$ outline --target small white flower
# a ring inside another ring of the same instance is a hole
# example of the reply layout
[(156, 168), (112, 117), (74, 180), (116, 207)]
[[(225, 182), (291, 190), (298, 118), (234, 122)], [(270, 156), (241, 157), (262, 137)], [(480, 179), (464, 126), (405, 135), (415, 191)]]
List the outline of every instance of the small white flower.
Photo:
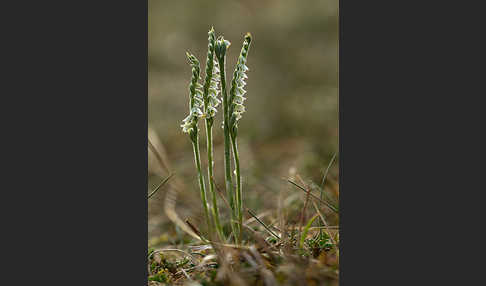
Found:
[(193, 130), (194, 124), (194, 119), (192, 115), (188, 115), (183, 121), (183, 125), (182, 123), (181, 126), (183, 130), (184, 133), (188, 133)]
[(238, 72), (238, 74), (239, 78), (243, 79), (247, 79), (249, 77), (245, 74), (247, 73), (242, 72)]
[(198, 107), (194, 107), (191, 111), (191, 115), (195, 117), (199, 117), (203, 116), (203, 114), (200, 108)]
[(236, 95), (234, 99), (234, 102), (238, 104), (243, 104), (244, 100), (246, 100), (246, 98), (240, 95)]
[(238, 86), (243, 88), (246, 84), (243, 79), (239, 79), (237, 82)]
[(214, 108), (218, 106), (221, 102), (217, 97), (210, 97), (209, 99), (209, 103), (210, 107), (213, 107)]
[(245, 107), (241, 104), (236, 104), (234, 110), (237, 113), (241, 113), (245, 112)]
[(241, 87), (237, 86), (236, 91), (236, 95), (241, 95), (241, 96), (245, 94), (247, 92)]

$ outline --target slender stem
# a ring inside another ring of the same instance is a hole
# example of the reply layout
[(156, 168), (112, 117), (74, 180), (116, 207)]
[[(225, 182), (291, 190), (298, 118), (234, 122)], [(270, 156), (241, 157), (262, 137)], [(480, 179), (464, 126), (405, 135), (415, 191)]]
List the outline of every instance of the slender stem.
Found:
[(199, 142), (198, 137), (196, 134), (195, 139), (193, 142), (193, 147), (195, 162), (198, 174), (199, 183), (200, 189), (200, 193), (204, 211), (208, 226), (208, 230), (210, 234), (211, 232), (211, 221), (207, 204), (206, 195), (205, 185), (203, 175), (201, 169), (201, 163), (199, 151)]
[(209, 119), (207, 117), (206, 122), (207, 145), (208, 167), (208, 174), (209, 186), (210, 192), (212, 196), (212, 206), (213, 204), (212, 212), (214, 223), (217, 231), (220, 237), (220, 239), (224, 241), (224, 236), (220, 222), (219, 213), (217, 202), (217, 198), (214, 184), (213, 175), (213, 169), (214, 165), (213, 156), (213, 152), (212, 125)]
[(223, 101), (224, 133), (224, 156), (225, 178), (225, 185), (227, 194), (229, 198), (229, 202), (231, 209), (231, 225), (235, 239), (235, 243), (238, 244), (238, 236), (236, 231), (235, 218), (236, 211), (232, 187), (232, 183), (230, 149), (229, 119), (228, 108), (229, 104), (226, 86), (225, 67), (225, 63), (224, 58), (218, 58), (220, 69), (221, 85)]
[(236, 175), (236, 202), (238, 213), (238, 221), (240, 229), (239, 230), (240, 232), (239, 235), (241, 241), (242, 231), (243, 220), (242, 209), (243, 211), (242, 202), (242, 192), (241, 175), (240, 171), (239, 154), (237, 146), (237, 143), (236, 136), (231, 136), (232, 142), (234, 160)]

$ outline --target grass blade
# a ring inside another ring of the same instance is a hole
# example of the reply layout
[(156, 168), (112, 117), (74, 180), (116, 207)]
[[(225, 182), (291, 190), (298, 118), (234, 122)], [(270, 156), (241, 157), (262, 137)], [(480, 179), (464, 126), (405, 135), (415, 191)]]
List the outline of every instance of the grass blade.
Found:
[(323, 178), (321, 182), (321, 195), (320, 197), (322, 201), (323, 197), (323, 192), (324, 188), (325, 180), (326, 179), (330, 168), (334, 162), (335, 159), (337, 155), (337, 153), (335, 153), (331, 159), (323, 176)]
[(320, 217), (321, 221), (325, 224), (326, 228), (324, 230), (327, 234), (331, 240), (332, 243), (337, 255), (337, 256), (339, 260), (339, 250), (337, 247), (336, 242), (333, 237), (329, 231), (329, 227), (326, 221), (315, 203), (314, 201), (313, 204), (313, 205), (316, 211), (318, 216)]
[(304, 206), (302, 210), (301, 215), (299, 230), (301, 236), (302, 238), (302, 229), (305, 219), (305, 213), (308, 203), (310, 194), (310, 190), (308, 187), (299, 175), (297, 175), (297, 177), (301, 183), (301, 184), (305, 186), (306, 192), (306, 196)]
[(300, 244), (300, 248), (304, 248), (303, 247), (305, 241), (305, 238), (311, 226), (314, 221), (319, 215), (317, 214), (315, 214), (308, 222), (306, 226), (304, 228), (301, 235)]
[(175, 174), (173, 173), (172, 173), (159, 184), (148, 196), (148, 199), (150, 199), (162, 186), (166, 184), (169, 179)]
[[(322, 179), (320, 189), (320, 199), (323, 200), (324, 191), (325, 181), (328, 175), (328, 173), (336, 157), (337, 153), (335, 153), (331, 159), (327, 167)], [(322, 234), (322, 230), (319, 230), (320, 235)], [(322, 203), (320, 203), (320, 207), (322, 207)], [(320, 227), (321, 226), (323, 226), (321, 221)]]

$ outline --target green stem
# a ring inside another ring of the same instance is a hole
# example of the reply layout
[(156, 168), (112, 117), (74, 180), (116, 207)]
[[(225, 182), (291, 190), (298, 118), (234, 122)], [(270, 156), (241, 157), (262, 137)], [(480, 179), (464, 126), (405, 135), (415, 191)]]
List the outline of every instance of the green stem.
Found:
[(242, 192), (241, 175), (240, 171), (239, 154), (237, 146), (237, 143), (236, 136), (231, 136), (232, 142), (234, 161), (235, 165), (236, 177), (236, 201), (238, 213), (239, 233), (239, 239), (241, 242), (243, 224), (242, 226), (243, 221), (242, 208), (243, 203), (242, 198)]
[(206, 219), (208, 226), (208, 231), (211, 237), (211, 221), (207, 204), (206, 195), (205, 185), (203, 175), (201, 169), (201, 163), (199, 151), (199, 142), (197, 134), (193, 142), (193, 147), (195, 162), (198, 174), (199, 183), (200, 189), (200, 193), (204, 211)]
[(224, 135), (224, 156), (225, 178), (225, 186), (227, 194), (229, 198), (229, 202), (231, 209), (231, 225), (232, 229), (235, 239), (235, 243), (238, 244), (238, 236), (236, 230), (235, 219), (236, 211), (232, 187), (232, 183), (230, 149), (229, 119), (228, 108), (229, 103), (227, 94), (225, 72), (225, 63), (224, 58), (218, 58), (220, 69), (221, 84), (223, 101)]
[(213, 177), (213, 168), (214, 164), (213, 157), (213, 151), (212, 126), (211, 119), (207, 118), (206, 121), (207, 146), (208, 164), (208, 171), (209, 187), (212, 197), (212, 202), (213, 206), (212, 211), (213, 218), (216, 229), (220, 237), (220, 239), (224, 241), (224, 236), (222, 228), (220, 223), (219, 212), (217, 202), (217, 198), (215, 190), (214, 182)]

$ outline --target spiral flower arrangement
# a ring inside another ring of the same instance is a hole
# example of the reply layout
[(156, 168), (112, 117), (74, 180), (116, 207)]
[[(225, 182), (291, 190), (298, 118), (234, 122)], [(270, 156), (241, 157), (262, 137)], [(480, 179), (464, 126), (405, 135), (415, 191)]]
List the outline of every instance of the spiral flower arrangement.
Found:
[(245, 73), (250, 69), (246, 66), (248, 53), (251, 41), (251, 34), (247, 33), (239, 56), (233, 76), (230, 92), (230, 101), (229, 114), (231, 115), (230, 122), (230, 130), (232, 135), (236, 136), (237, 132), (237, 122), (241, 119), (242, 115), (245, 111), (245, 108), (243, 104), (246, 99), (244, 96), (246, 92), (244, 88), (246, 84), (245, 79), (249, 78)]
[(192, 69), (192, 74), (191, 81), (189, 87), (190, 107), (189, 114), (183, 121), (182, 128), (184, 133), (189, 133), (192, 141), (194, 141), (194, 138), (197, 134), (197, 126), (198, 118), (203, 116), (202, 108), (203, 110), (203, 93), (201, 90), (202, 86), (198, 82), (200, 73), (200, 69), (199, 62), (195, 56), (186, 52), (186, 55), (189, 61), (190, 65)]

